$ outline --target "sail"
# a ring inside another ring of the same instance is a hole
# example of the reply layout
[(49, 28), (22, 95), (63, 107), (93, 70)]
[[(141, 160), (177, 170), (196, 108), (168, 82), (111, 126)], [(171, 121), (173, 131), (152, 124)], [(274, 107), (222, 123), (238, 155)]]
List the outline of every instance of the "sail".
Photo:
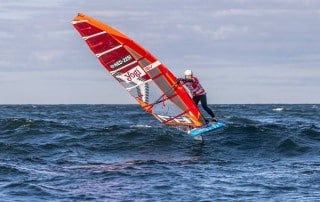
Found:
[(74, 27), (104, 68), (118, 81), (137, 102), (142, 108), (151, 114), (163, 124), (191, 126), (198, 127), (204, 125), (205, 121), (199, 110), (182, 85), (176, 83), (176, 78), (165, 66), (146, 50), (131, 39), (111, 27), (83, 14), (79, 14), (71, 21)]

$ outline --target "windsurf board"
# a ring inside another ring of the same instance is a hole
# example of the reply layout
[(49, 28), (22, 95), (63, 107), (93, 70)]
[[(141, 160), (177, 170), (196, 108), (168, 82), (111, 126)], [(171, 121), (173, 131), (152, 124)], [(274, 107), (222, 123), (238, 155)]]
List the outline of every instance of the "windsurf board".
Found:
[(213, 131), (217, 129), (221, 128), (225, 126), (225, 124), (220, 122), (217, 122), (213, 123), (209, 123), (203, 126), (191, 129), (192, 130), (188, 131), (188, 135), (191, 137), (195, 137), (211, 131)]

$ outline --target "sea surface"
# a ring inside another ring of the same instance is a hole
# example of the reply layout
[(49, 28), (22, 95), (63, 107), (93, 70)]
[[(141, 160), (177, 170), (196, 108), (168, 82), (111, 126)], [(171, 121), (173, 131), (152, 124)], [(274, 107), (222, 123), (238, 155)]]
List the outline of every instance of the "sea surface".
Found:
[(182, 128), (168, 127), (161, 124), (137, 105), (0, 105), (0, 201), (320, 201), (320, 104), (299, 105), (269, 104), (267, 105), (210, 105), (220, 121), (227, 125), (223, 129), (204, 135), (205, 142), (196, 141), (188, 137)]

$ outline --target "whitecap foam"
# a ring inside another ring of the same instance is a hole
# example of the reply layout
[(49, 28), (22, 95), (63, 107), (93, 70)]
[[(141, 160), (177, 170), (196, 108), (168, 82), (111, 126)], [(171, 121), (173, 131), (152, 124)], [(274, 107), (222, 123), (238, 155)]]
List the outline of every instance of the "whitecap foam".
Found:
[(140, 125), (133, 125), (129, 127), (134, 128), (150, 128), (153, 126), (148, 125), (144, 125), (140, 124), (142, 125), (138, 124)]
[(283, 111), (284, 108), (283, 107), (280, 107), (272, 109), (274, 111)]

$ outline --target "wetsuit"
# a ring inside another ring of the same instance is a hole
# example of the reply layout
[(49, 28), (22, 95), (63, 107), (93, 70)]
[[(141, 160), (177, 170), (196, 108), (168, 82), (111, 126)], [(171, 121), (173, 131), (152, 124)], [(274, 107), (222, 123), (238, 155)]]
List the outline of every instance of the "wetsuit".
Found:
[(203, 108), (213, 119), (215, 118), (215, 114), (213, 112), (207, 105), (207, 101), (205, 89), (202, 87), (199, 81), (196, 77), (193, 76), (189, 79), (178, 79), (179, 81), (189, 89), (193, 97), (193, 100), (196, 105), (198, 105), (199, 101), (200, 101)]

